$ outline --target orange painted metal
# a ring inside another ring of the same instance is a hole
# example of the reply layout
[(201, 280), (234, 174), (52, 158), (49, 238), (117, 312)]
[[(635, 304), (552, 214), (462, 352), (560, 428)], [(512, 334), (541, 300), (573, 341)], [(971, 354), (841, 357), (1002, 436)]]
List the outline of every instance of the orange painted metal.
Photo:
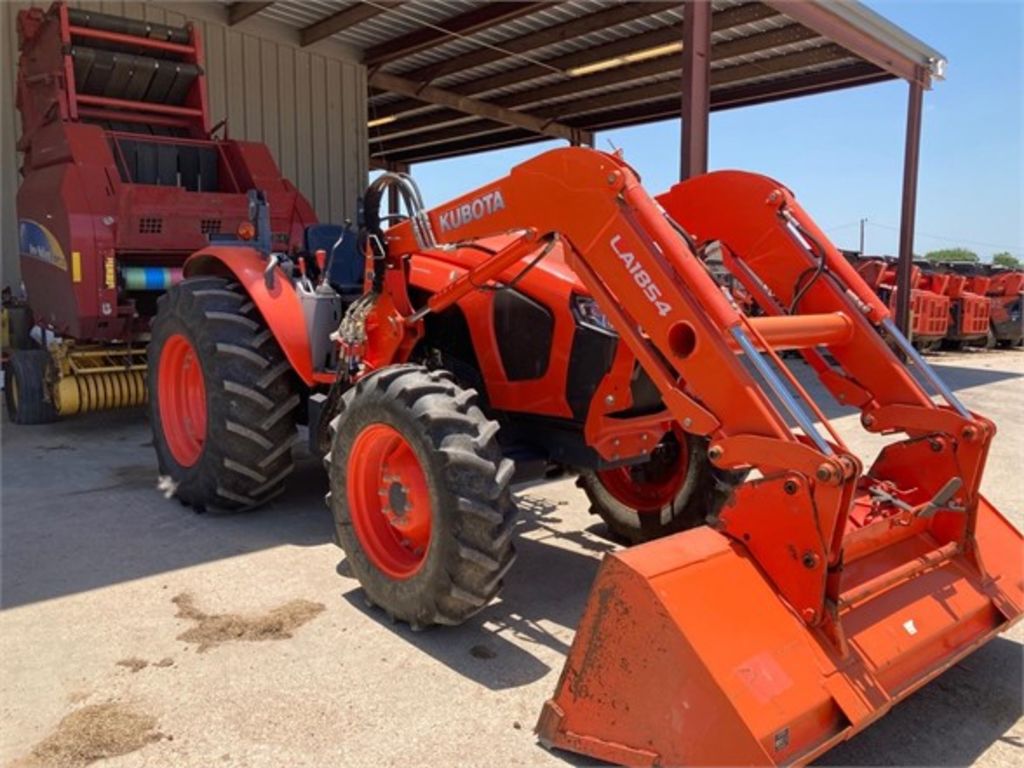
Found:
[[(772, 587), (743, 546), (708, 528), (700, 528), (607, 556), (601, 567), (554, 697), (545, 705), (537, 728), (542, 740), (550, 746), (581, 752), (601, 759), (628, 765), (804, 765), (884, 715), (892, 706), (1008, 626), (1022, 607), (1020, 534), (986, 503), (978, 530), (978, 545), (993, 563), (983, 575), (956, 556), (926, 565), (915, 575), (877, 590), (837, 614), (843, 640), (839, 644), (823, 629), (809, 629)], [(849, 577), (854, 589), (934, 550), (934, 543), (923, 533), (863, 560)]]
[(353, 526), (367, 556), (376, 568), (396, 580), (408, 580), (423, 567), (430, 543), (432, 528), (432, 502), (424, 470), (412, 446), (397, 429), (382, 423), (372, 423), (359, 433), (348, 454), (347, 487)]
[(276, 339), (294, 371), (307, 386), (317, 383), (332, 383), (335, 378), (334, 374), (314, 372), (310, 342), (300, 301), (291, 282), (280, 268), (275, 268), (272, 288), (268, 286), (264, 274), (267, 263), (266, 258), (258, 249), (238, 246), (210, 246), (194, 253), (185, 263), (182, 274), (185, 278), (206, 274), (235, 277), (254, 303)]
[[(602, 566), (561, 678), (536, 727), (543, 743), (626, 764), (804, 764), (883, 715), (893, 704), (1020, 618), (1024, 605), (1020, 533), (980, 496), (980, 481), (995, 425), (955, 402), (939, 406), (891, 350), (882, 333), (890, 311), (780, 183), (751, 173), (719, 172), (688, 180), (653, 201), (620, 157), (578, 147), (547, 152), (516, 167), (505, 177), (426, 213), (438, 241), (459, 247), (423, 252), (408, 221), (387, 231), (388, 261), (396, 296), (378, 302), (366, 324), (385, 333), (372, 358), (373, 366), (404, 360), (430, 312), (469, 307), (483, 289), (521, 277), (543, 242), (558, 236), (558, 262), (571, 269), (617, 331), (621, 342), (586, 425), (587, 442), (605, 456), (638, 456), (646, 436), (674, 429), (708, 437), (710, 462), (724, 470), (755, 470), (708, 526), (608, 556)], [(776, 352), (797, 347), (830, 394), (860, 409), (866, 430), (905, 436), (888, 445), (866, 472)], [(615, 410), (632, 365), (639, 363), (662, 395), (666, 411), (616, 423)], [(745, 300), (737, 301), (715, 281), (701, 259), (715, 244)], [(414, 313), (405, 294), (405, 274), (434, 283), (434, 298)], [(498, 235), (506, 239), (470, 265), (463, 253)], [(425, 264), (432, 259), (459, 263), (445, 283)], [(505, 390), (504, 408), (516, 411), (515, 391)], [(765, 316), (746, 317), (750, 302)]]
[(169, 448), (176, 461), (183, 467), (192, 467), (202, 455), (207, 433), (207, 414), (205, 381), (199, 358), (191, 341), (183, 334), (173, 334), (164, 344), (161, 353), (157, 386), (161, 425)]
[(852, 340), (854, 335), (854, 325), (845, 314), (838, 312), (819, 315), (771, 316), (750, 318), (750, 324), (767, 343), (770, 348), (778, 350), (797, 349), (822, 345), (833, 346), (845, 344)]

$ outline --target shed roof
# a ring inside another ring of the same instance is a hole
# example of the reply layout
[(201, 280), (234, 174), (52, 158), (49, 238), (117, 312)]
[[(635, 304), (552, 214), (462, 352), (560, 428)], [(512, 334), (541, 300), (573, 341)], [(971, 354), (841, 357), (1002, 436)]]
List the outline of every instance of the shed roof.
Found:
[[(370, 92), (368, 118), (371, 157), (377, 162), (410, 163), (525, 143), (555, 136), (586, 142), (594, 131), (643, 123), (679, 115), (683, 10), (681, 3), (604, 0), (565, 0), (561, 2), (482, 2), (478, 0), (372, 0), (365, 2), (326, 0), (279, 0), (271, 3), (232, 3), (231, 16), (240, 20), (255, 12), (299, 29), (303, 45), (330, 37), (359, 49), (369, 70)], [(944, 56), (859, 3), (848, 0), (767, 0), (760, 2), (713, 0), (710, 109), (724, 109), (897, 78), (917, 81), (927, 87), (944, 73)]]

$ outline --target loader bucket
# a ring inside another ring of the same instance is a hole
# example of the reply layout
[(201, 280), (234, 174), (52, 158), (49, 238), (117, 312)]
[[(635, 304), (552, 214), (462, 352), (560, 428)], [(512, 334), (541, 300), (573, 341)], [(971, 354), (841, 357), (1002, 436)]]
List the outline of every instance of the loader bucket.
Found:
[(925, 528), (848, 563), (842, 574), (842, 605), (833, 605), (834, 631), (806, 625), (782, 599), (743, 545), (708, 527), (700, 527), (605, 557), (553, 698), (546, 703), (536, 728), (542, 744), (628, 765), (742, 765), (805, 764), (884, 715), (892, 706), (1019, 619), (1024, 601), (1021, 534), (982, 498), (979, 503), (975, 541), (978, 557), (938, 543)]

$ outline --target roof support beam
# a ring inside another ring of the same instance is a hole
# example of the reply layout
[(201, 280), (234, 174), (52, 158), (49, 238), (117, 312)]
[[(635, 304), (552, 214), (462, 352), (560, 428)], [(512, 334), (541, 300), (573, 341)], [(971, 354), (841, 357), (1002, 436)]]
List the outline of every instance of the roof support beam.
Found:
[(428, 82), (453, 72), (463, 71), (495, 62), (596, 31), (603, 30), (662, 11), (668, 10), (674, 7), (663, 2), (627, 2), (508, 40), (502, 41), (499, 46), (483, 48), (402, 74), (410, 79)]
[[(784, 80), (746, 84), (712, 90), (710, 104), (711, 111), (717, 111), (826, 92), (835, 90), (891, 80), (893, 76), (870, 64), (860, 62), (821, 72), (789, 77)], [(678, 99), (673, 95), (637, 104), (617, 104), (603, 111), (591, 113), (569, 121), (586, 125), (591, 130), (602, 130), (675, 117), (678, 113)]]
[(532, 143), (543, 139), (520, 129), (512, 129), (508, 131), (497, 134), (480, 143), (469, 143), (456, 141), (432, 146), (422, 153), (414, 152), (398, 158), (401, 162), (416, 163), (462, 155), (468, 152), (479, 152)]
[[(509, 71), (478, 79), (452, 87), (452, 91), (460, 94), (474, 96), (551, 74), (559, 69), (563, 71), (677, 41), (682, 36), (682, 25), (677, 24), (568, 54), (545, 61), (541, 64), (531, 64)], [(712, 31), (724, 31), (750, 23), (779, 15), (778, 12), (759, 3), (754, 3), (726, 9), (712, 15)], [(414, 101), (402, 101), (381, 106), (375, 113), (382, 117), (400, 114), (421, 109), (422, 105)], [(574, 78), (570, 83), (582, 78)]]
[(861, 85), (892, 80), (893, 76), (869, 63), (857, 62), (825, 71), (791, 77), (766, 83), (762, 82), (714, 90), (711, 95), (712, 110), (722, 110), (777, 101), (783, 99), (820, 93)]
[(593, 136), (584, 130), (567, 126), (550, 119), (542, 118), (504, 108), (487, 102), (474, 99), (428, 85), (423, 85), (401, 77), (378, 71), (371, 75), (369, 84), (383, 89), (453, 109), (466, 114), (525, 129), (547, 136), (564, 139), (574, 144), (582, 144), (593, 145)]
[[(676, 77), (671, 79), (628, 89), (588, 96), (575, 100), (540, 108), (531, 112), (532, 119), (542, 121), (567, 120), (569, 116), (615, 109), (624, 109), (633, 104), (635, 112), (642, 113), (644, 104), (670, 98), (675, 99), (675, 110), (669, 116), (679, 115), (679, 94), (683, 84), (682, 78)], [(804, 68), (812, 64), (828, 63), (851, 57), (849, 53), (838, 46), (825, 46), (824, 48), (784, 55), (762, 62), (750, 63), (713, 71), (710, 77), (710, 85), (718, 88), (765, 74), (779, 74)], [(460, 125), (436, 126), (434, 130), (402, 136), (370, 137), (371, 145), (382, 145), (387, 152), (404, 151), (433, 144), (445, 139), (457, 139), (492, 133), (502, 129), (489, 121), (471, 120)], [(589, 124), (587, 117), (580, 117), (577, 122)]]
[[(780, 88), (780, 81), (754, 83), (713, 90), (711, 97), (711, 110), (715, 111), (832, 91), (862, 85), (892, 80), (894, 76), (870, 64), (859, 62), (830, 70), (786, 78), (784, 88)], [(521, 130), (506, 128), (461, 138), (453, 136), (447, 141), (419, 148), (403, 149), (390, 142), (371, 150), (374, 154), (387, 156), (397, 160), (411, 163), (508, 146), (525, 144), (536, 140)], [(641, 104), (614, 105), (604, 111), (590, 114), (572, 121), (585, 125), (592, 130), (602, 130), (651, 122), (655, 120), (677, 118), (679, 113), (679, 93), (674, 94)]]
[(365, 52), (364, 63), (369, 67), (374, 67), (438, 45), (454, 37), (469, 35), (482, 29), (533, 13), (552, 4), (548, 2), (490, 2), (459, 15), (444, 20), (431, 26), (418, 29), (392, 40), (371, 47)]
[(687, 0), (684, 10), (681, 120), (680, 179), (684, 180), (707, 172), (708, 158), (710, 68), (712, 48), (711, 43), (711, 7), (709, 3)]
[(232, 2), (228, 7), (228, 22), (231, 27), (238, 24), (273, 4), (272, 2)]
[(300, 44), (304, 47), (329, 37), (343, 30), (386, 12), (391, 9), (401, 5), (401, 0), (375, 0), (374, 4), (359, 3), (345, 8), (334, 14), (301, 29), (300, 34)]
[[(816, 65), (835, 63), (851, 57), (848, 51), (836, 45), (827, 45), (815, 49), (782, 55), (765, 60), (712, 70), (709, 79), (711, 89), (730, 85), (766, 75), (778, 75)], [(610, 92), (558, 104), (536, 110), (537, 114), (553, 119), (562, 115), (578, 115), (619, 104), (639, 103), (661, 97), (679, 94), (684, 84), (681, 76), (647, 85)]]
[(909, 58), (894, 47), (885, 43), (880, 37), (877, 23), (871, 32), (853, 20), (850, 13), (861, 13), (852, 7), (857, 4), (813, 2), (805, 0), (762, 0), (767, 5), (841, 45), (856, 55), (909, 82), (917, 82), (926, 88), (930, 88), (931, 82), (930, 72), (921, 63)]
[[(510, 109), (528, 108), (552, 99), (628, 83), (636, 80), (679, 72), (682, 66), (682, 56), (675, 54), (578, 77), (494, 99), (492, 103)], [(713, 45), (711, 60), (716, 61), (817, 37), (815, 33), (795, 24), (783, 28)], [(376, 135), (392, 135), (406, 133), (421, 129), (436, 128), (445, 121), (446, 116), (435, 111), (392, 122)], [(800, 57), (796, 61), (816, 62), (817, 50), (829, 55), (839, 49), (834, 46), (826, 47), (827, 51), (820, 48), (787, 55)], [(741, 65), (740, 73), (751, 73), (756, 76), (761, 66), (774, 66), (777, 58)], [(737, 73), (736, 67), (714, 69), (715, 73), (722, 72)], [(374, 117), (386, 115), (387, 109), (375, 110)], [(452, 120), (462, 119), (460, 114), (447, 116)], [(681, 33), (681, 29), (674, 27), (672, 29)]]

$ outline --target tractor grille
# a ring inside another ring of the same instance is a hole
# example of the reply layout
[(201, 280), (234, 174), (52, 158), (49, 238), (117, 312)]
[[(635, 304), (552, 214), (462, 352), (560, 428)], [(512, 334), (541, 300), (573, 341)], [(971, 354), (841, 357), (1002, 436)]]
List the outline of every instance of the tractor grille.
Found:
[(202, 219), (200, 223), (201, 234), (215, 234), (220, 233), (222, 223), (220, 219)]
[(138, 230), (140, 234), (160, 234), (162, 231), (162, 218), (158, 217), (143, 217), (139, 219), (139, 228)]

